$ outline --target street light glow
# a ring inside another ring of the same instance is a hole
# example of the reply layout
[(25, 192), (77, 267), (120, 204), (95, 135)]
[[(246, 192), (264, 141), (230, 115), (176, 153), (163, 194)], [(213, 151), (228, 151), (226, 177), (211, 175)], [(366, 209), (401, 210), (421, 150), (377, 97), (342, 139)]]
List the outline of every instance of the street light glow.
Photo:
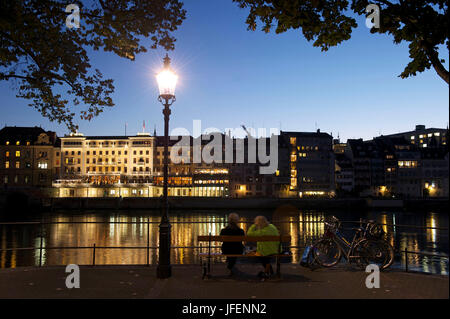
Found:
[(175, 90), (178, 78), (178, 76), (172, 70), (170, 66), (170, 59), (168, 55), (164, 59), (164, 68), (156, 77), (158, 84), (160, 96), (164, 98), (173, 98), (175, 95)]
[(156, 76), (159, 88), (160, 95), (162, 96), (167, 95), (171, 95), (171, 96), (175, 95), (175, 90), (178, 77), (175, 73), (170, 70), (163, 70)]

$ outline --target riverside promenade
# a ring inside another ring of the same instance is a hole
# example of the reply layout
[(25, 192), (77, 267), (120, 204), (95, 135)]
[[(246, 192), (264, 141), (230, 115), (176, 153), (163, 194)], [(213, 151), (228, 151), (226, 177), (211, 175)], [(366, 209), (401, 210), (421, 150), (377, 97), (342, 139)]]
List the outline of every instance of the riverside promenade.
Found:
[(66, 276), (65, 267), (25, 267), (0, 270), (0, 298), (151, 298), (169, 298), (196, 299), (200, 298), (255, 299), (292, 299), (329, 298), (333, 299), (352, 298), (386, 298), (390, 299), (407, 298), (449, 298), (449, 283), (448, 276), (433, 275), (418, 273), (407, 273), (400, 270), (393, 270), (380, 273), (380, 288), (367, 289), (365, 283), (367, 273), (345, 266), (329, 269), (318, 269), (313, 271), (296, 265), (282, 264), (282, 278), (261, 282), (255, 274), (261, 269), (256, 265), (238, 265), (239, 273), (232, 277), (227, 276), (224, 264), (215, 264), (212, 271), (213, 277), (207, 280), (201, 280), (201, 270), (199, 265), (174, 265), (172, 278), (161, 280), (156, 278), (156, 266), (80, 266), (80, 288), (68, 289), (65, 285)]

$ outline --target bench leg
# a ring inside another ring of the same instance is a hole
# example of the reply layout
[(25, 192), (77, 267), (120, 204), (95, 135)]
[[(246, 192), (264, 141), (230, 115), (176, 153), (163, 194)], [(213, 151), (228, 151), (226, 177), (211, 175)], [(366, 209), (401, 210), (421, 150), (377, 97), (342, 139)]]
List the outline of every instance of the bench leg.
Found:
[(276, 275), (278, 279), (279, 278), (281, 277), (280, 264), (280, 258), (278, 257), (276, 257), (276, 265), (277, 263), (276, 269), (277, 267), (276, 271)]

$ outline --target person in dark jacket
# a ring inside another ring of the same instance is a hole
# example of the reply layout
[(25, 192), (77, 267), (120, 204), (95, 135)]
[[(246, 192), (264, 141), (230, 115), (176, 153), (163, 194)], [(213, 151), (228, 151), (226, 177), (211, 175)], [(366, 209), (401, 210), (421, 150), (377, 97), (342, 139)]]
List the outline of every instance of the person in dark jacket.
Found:
[[(239, 215), (235, 213), (231, 213), (228, 217), (228, 221), (229, 223), (227, 227), (221, 230), (220, 235), (223, 236), (245, 236), (245, 231), (238, 226), (239, 219)], [(242, 254), (244, 250), (244, 246), (242, 242), (222, 242), (222, 254)], [(227, 257), (227, 267), (231, 274), (233, 273), (233, 269), (236, 263), (237, 257)]]

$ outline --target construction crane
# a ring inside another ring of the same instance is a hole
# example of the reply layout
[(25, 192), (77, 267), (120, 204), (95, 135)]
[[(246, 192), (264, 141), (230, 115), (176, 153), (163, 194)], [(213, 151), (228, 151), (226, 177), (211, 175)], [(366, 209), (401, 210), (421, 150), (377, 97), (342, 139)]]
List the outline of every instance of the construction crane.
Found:
[(252, 137), (252, 136), (248, 130), (247, 130), (246, 126), (242, 124), (241, 126), (247, 134), (249, 136), (247, 137)]

